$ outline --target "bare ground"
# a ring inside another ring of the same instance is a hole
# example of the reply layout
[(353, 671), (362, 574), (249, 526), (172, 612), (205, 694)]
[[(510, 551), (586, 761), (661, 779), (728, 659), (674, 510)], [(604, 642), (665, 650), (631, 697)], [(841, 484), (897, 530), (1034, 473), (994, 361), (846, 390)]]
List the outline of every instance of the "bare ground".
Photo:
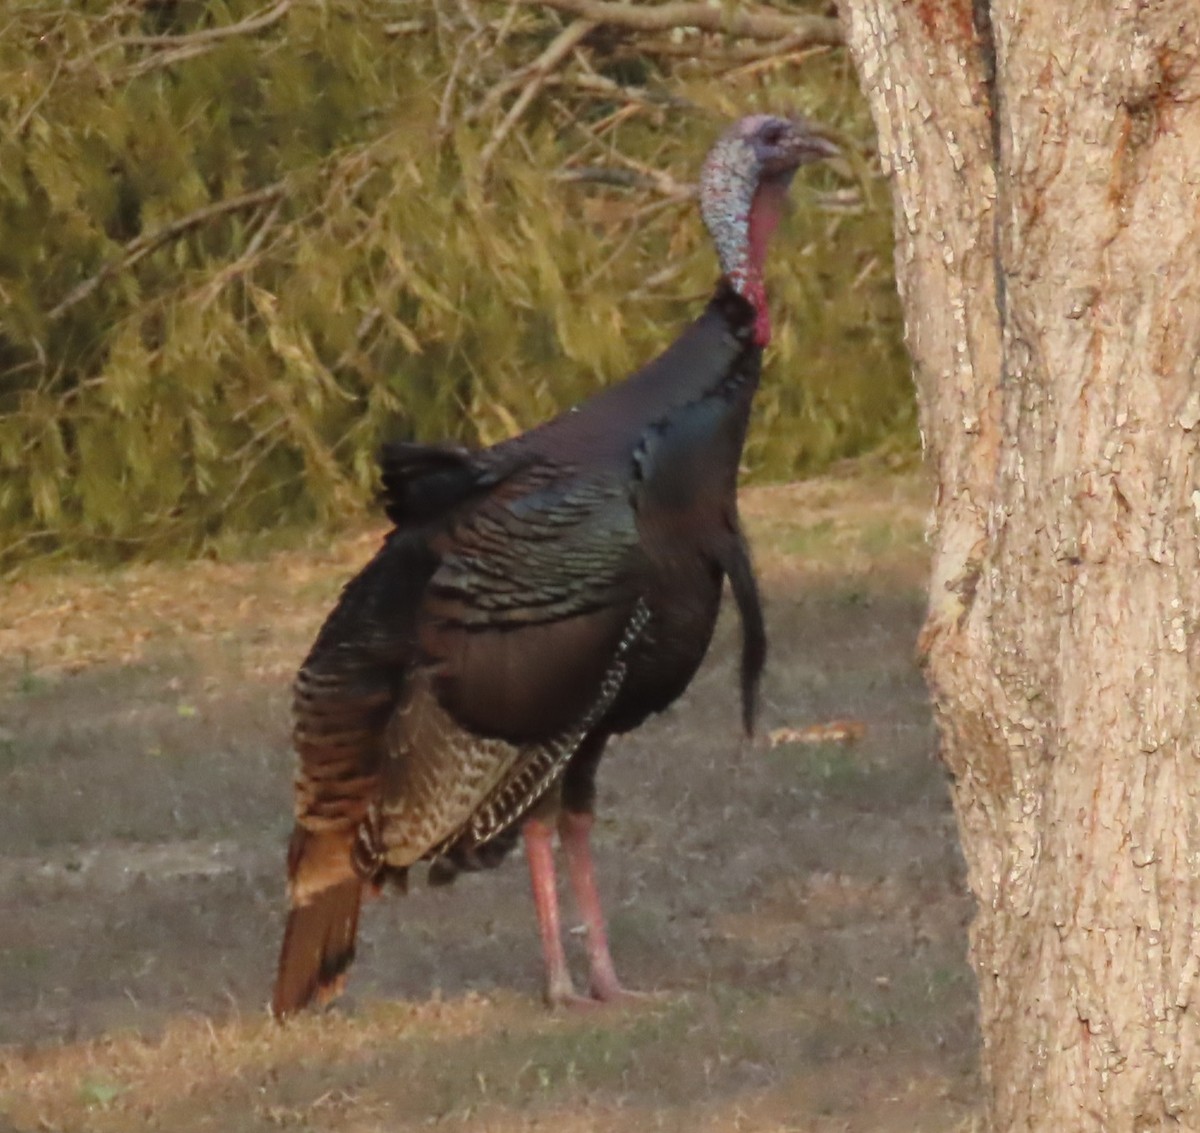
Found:
[(854, 744), (748, 743), (737, 734), (736, 625), (726, 618), (711, 657), (683, 703), (611, 749), (601, 772), (597, 850), (617, 962), (627, 983), (660, 993), (637, 1007), (551, 1015), (538, 1003), (540, 964), (524, 869), (516, 856), (500, 870), (369, 906), (349, 995), (335, 1011), (279, 1028), (264, 1016), (282, 918), (282, 855), (290, 820), (287, 680), (339, 585), (372, 551), (378, 532), (241, 561), (24, 577), (0, 592), (0, 1130), (406, 1130), (440, 1123), (469, 1130), (964, 1131), (977, 1127), (973, 987), (964, 956), (969, 905), (914, 644), (923, 608), (922, 486), (912, 477), (857, 476), (747, 493), (745, 509), (760, 555), (772, 642), (761, 731), (849, 718), (867, 728)]

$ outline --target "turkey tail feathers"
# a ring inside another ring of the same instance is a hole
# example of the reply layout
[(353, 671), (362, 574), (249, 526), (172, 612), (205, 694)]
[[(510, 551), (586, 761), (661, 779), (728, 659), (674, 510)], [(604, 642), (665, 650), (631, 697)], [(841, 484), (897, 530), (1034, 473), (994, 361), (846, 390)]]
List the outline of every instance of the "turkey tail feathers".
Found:
[(271, 1010), (275, 1019), (282, 1020), (307, 1006), (314, 999), (322, 1005), (341, 992), (346, 971), (354, 957), (357, 925), (364, 883), (356, 876), (314, 893), (305, 904), (295, 905), (289, 913), (282, 946)]
[(450, 445), (425, 445), (395, 441), (384, 446), (379, 455), (382, 488), (381, 499), (389, 519), (399, 527), (426, 522), (470, 495), (476, 488), (479, 477), (471, 462), (471, 453), (464, 448)]

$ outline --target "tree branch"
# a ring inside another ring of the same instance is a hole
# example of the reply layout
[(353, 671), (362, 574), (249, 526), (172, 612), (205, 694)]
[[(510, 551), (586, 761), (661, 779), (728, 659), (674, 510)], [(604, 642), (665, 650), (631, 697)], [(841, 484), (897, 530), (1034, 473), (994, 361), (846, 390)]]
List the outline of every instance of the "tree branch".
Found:
[(283, 205), (283, 197), (276, 197), (271, 205), (269, 210), (243, 252), (236, 260), (222, 268), (195, 294), (200, 305), (204, 306), (213, 301), (231, 281), (241, 275), (247, 274), (255, 265), (267, 236), (273, 228)]
[(454, 107), (454, 99), (460, 75), (467, 57), (467, 52), (479, 38), (482, 33), (475, 31), (465, 37), (458, 47), (442, 93), (436, 127), (438, 138), (444, 140), (451, 132)]
[(196, 32), (178, 35), (133, 35), (117, 37), (101, 44), (86, 56), (80, 57), (68, 65), (68, 71), (77, 72), (101, 54), (119, 48), (142, 47), (154, 49), (121, 72), (119, 77), (123, 81), (129, 81), (154, 70), (170, 66), (207, 53), (226, 39), (258, 32), (280, 21), (291, 8), (293, 0), (279, 0), (275, 5), (234, 24), (204, 29)]
[(220, 26), (184, 35), (127, 36), (116, 39), (104, 45), (103, 49), (132, 46), (157, 47), (177, 49), (186, 46), (207, 45), (226, 38), (258, 31), (276, 22), (287, 14), (293, 0), (280, 0), (273, 7), (232, 25)]
[(146, 55), (136, 63), (119, 72), (119, 80), (127, 82), (158, 69), (170, 67), (189, 59), (206, 54), (214, 49), (218, 44), (210, 42), (208, 43), (193, 43), (168, 50), (157, 51)]
[(520, 0), (521, 3), (549, 8), (600, 24), (641, 32), (660, 32), (682, 27), (693, 27), (705, 32), (724, 33), (732, 37), (765, 40), (790, 39), (792, 48), (818, 44), (837, 46), (844, 42), (841, 24), (837, 18), (769, 12), (747, 12), (739, 8), (732, 11), (695, 0), (677, 0), (651, 5), (632, 4), (621, 0)]
[(286, 190), (286, 182), (280, 181), (268, 187), (208, 205), (166, 225), (152, 233), (137, 237), (125, 246), (123, 255), (107, 263), (96, 273), (73, 288), (48, 314), (49, 319), (54, 320), (85, 299), (103, 283), (121, 270), (132, 266), (162, 245), (216, 217), (250, 207), (279, 200)]
[(699, 58), (730, 63), (737, 65), (767, 60), (788, 59), (794, 62), (811, 50), (831, 46), (822, 42), (815, 42), (804, 33), (773, 41), (744, 39), (720, 43), (712, 39), (699, 36), (685, 38), (679, 41), (664, 35), (639, 38), (623, 46), (623, 53), (693, 60)]
[[(673, 93), (617, 83), (611, 79), (595, 72), (589, 67), (581, 74), (567, 74), (548, 77), (544, 85), (549, 88), (572, 88), (588, 93), (621, 100), (626, 103), (636, 103), (658, 108), (671, 108), (694, 109), (694, 105), (687, 99)], [(585, 58), (581, 63), (588, 64)]]
[(591, 166), (562, 169), (553, 175), (555, 181), (566, 183), (592, 183), (624, 188), (653, 191), (673, 200), (686, 199), (695, 195), (695, 186), (677, 183), (664, 174), (654, 175), (654, 171), (646, 172), (638, 169)]
[(21, 139), (37, 111), (48, 96), (56, 82), (63, 68), (63, 63), (61, 56), (56, 62), (52, 73), (45, 86), (22, 115), (13, 130), (13, 137)]
[(541, 54), (524, 72), (530, 76), (523, 89), (493, 133), (481, 152), (479, 162), (480, 171), (486, 171), (499, 147), (533, 100), (554, 68), (595, 28), (596, 24), (590, 20), (582, 19), (574, 22), (560, 32)]

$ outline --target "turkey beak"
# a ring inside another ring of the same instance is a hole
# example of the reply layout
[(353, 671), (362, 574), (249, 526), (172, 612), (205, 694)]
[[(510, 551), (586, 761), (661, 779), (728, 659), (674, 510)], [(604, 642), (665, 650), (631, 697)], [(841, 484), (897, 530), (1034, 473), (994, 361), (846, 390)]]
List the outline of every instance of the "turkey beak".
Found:
[(793, 151), (797, 165), (801, 165), (842, 156), (840, 148), (825, 136), (814, 132), (809, 128), (797, 130)]
[(806, 145), (806, 154), (802, 161), (808, 162), (829, 159), (841, 156), (841, 149), (829, 139), (815, 134), (811, 134), (805, 139)]
[(813, 131), (811, 126), (806, 123), (795, 123), (793, 131), (778, 155), (763, 170), (768, 177), (778, 177), (790, 182), (792, 176), (802, 165), (841, 156), (841, 149), (827, 138)]

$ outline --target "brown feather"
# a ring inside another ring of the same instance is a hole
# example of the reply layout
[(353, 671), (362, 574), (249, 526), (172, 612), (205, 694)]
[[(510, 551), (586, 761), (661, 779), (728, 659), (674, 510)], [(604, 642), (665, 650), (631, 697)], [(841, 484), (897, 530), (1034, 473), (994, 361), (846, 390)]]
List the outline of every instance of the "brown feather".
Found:
[(434, 663), (436, 693), (441, 704), (466, 728), (515, 742), (540, 739), (557, 734), (573, 725), (590, 706), (629, 620), (631, 603), (551, 622), (490, 630), (470, 630), (457, 625), (431, 623), (422, 629), (421, 642), (426, 654)]
[(363, 883), (353, 870), (351, 850), (355, 832), (351, 827), (314, 833), (296, 825), (288, 845), (287, 867), (291, 905), (282, 945), (271, 1009), (274, 1016), (280, 1020), (309, 1004), (314, 998), (323, 1003), (339, 992), (345, 972), (353, 958)]

